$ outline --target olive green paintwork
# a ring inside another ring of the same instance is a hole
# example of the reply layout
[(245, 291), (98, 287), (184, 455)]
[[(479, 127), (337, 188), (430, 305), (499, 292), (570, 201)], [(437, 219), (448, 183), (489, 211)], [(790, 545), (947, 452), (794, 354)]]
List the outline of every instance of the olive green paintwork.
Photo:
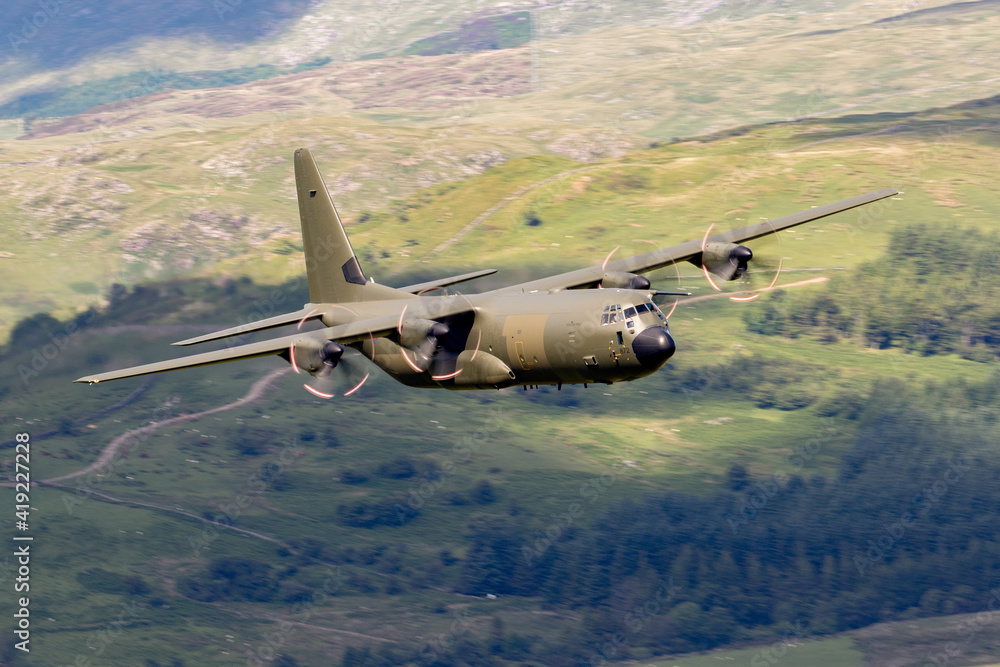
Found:
[(638, 303), (651, 304), (648, 291), (608, 289), (518, 294), (491, 293), (434, 298), (448, 305), (458, 302), (464, 304), (471, 316), (467, 327), (462, 326), (461, 318), (451, 318), (453, 335), (462, 336), (455, 350), (443, 345), (436, 355), (431, 369), (425, 373), (414, 368), (403, 357), (409, 353), (389, 336), (369, 338), (355, 345), (381, 368), (401, 382), (411, 386), (459, 389), (486, 388), (520, 385), (607, 383), (636, 379), (656, 371), (642, 366), (632, 352), (631, 344), (637, 334), (652, 326), (668, 326), (661, 314), (651, 311), (614, 324), (601, 325), (604, 306), (614, 305), (631, 306)]
[[(156, 363), (83, 377), (75, 382), (92, 383), (256, 357), (278, 355), (304, 371), (322, 374), (336, 367), (345, 346), (356, 348), (398, 381), (411, 386), (457, 389), (485, 389), (519, 385), (610, 383), (635, 379), (654, 373), (674, 351), (665, 318), (650, 300), (656, 289), (600, 289), (604, 280), (619, 285), (625, 274), (641, 274), (685, 260), (720, 274), (732, 271), (734, 260), (750, 254), (738, 244), (897, 194), (896, 190), (886, 189), (648, 253), (479, 294), (435, 296), (420, 296), (426, 292), (494, 272), (485, 270), (399, 288), (378, 285), (365, 276), (310, 152), (299, 148), (293, 157), (310, 299), (301, 310), (175, 343), (184, 346), (285, 326), (319, 320), (324, 328)], [(637, 348), (636, 339), (645, 331), (644, 344)], [(625, 309), (642, 304), (637, 314)]]

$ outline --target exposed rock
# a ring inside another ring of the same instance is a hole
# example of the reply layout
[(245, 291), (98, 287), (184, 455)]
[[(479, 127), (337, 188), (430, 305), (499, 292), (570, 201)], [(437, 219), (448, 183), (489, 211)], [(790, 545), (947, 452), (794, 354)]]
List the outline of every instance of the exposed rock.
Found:
[(289, 231), (283, 226), (261, 221), (251, 216), (205, 208), (200, 208), (190, 213), (187, 219), (179, 224), (162, 221), (150, 222), (134, 230), (120, 242), (124, 261), (132, 263), (142, 261), (157, 269), (166, 266), (189, 270), (197, 263), (217, 260), (245, 253), (275, 235)]

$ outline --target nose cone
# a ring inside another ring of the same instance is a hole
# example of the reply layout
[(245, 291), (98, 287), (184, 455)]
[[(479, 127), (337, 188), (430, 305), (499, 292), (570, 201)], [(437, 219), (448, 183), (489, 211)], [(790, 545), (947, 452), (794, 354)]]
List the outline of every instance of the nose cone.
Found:
[(643, 367), (654, 370), (660, 368), (675, 352), (675, 343), (668, 331), (664, 327), (656, 326), (644, 330), (637, 335), (633, 341), (632, 348), (636, 358)]

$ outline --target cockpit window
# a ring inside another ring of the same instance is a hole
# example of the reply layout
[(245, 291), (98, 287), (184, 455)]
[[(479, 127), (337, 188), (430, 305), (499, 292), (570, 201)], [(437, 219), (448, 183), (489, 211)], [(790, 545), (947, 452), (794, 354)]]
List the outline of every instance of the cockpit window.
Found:
[(624, 317), (621, 304), (613, 304), (605, 307), (601, 320), (601, 326), (624, 321)]
[[(601, 326), (629, 321), (630, 322), (635, 318), (643, 315), (648, 312), (654, 314), (665, 323), (666, 319), (663, 314), (655, 304), (650, 302), (633, 305), (631, 304), (613, 304), (604, 307), (601, 319)], [(625, 326), (632, 327), (632, 323)]]
[(655, 303), (651, 302), (648, 304), (651, 312), (655, 312), (658, 317), (666, 323), (666, 318), (662, 312), (659, 308)]

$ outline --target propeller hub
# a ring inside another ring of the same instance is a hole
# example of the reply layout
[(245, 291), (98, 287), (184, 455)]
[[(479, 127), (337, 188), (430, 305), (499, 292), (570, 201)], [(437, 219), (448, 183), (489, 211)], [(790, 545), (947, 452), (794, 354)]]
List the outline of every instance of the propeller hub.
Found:
[(451, 329), (445, 324), (437, 321), (428, 331), (427, 335), (432, 338), (441, 339), (447, 336)]
[(631, 280), (629, 285), (630, 289), (641, 290), (645, 290), (651, 287), (651, 281), (647, 277), (639, 275), (635, 275)]
[(337, 343), (332, 341), (330, 341), (323, 345), (320, 354), (324, 364), (332, 367), (336, 367), (344, 353), (344, 347)]
[(644, 367), (651, 370), (659, 369), (673, 354), (676, 348), (674, 340), (666, 329), (658, 326), (645, 329), (636, 336), (632, 343), (632, 348), (638, 362)]

